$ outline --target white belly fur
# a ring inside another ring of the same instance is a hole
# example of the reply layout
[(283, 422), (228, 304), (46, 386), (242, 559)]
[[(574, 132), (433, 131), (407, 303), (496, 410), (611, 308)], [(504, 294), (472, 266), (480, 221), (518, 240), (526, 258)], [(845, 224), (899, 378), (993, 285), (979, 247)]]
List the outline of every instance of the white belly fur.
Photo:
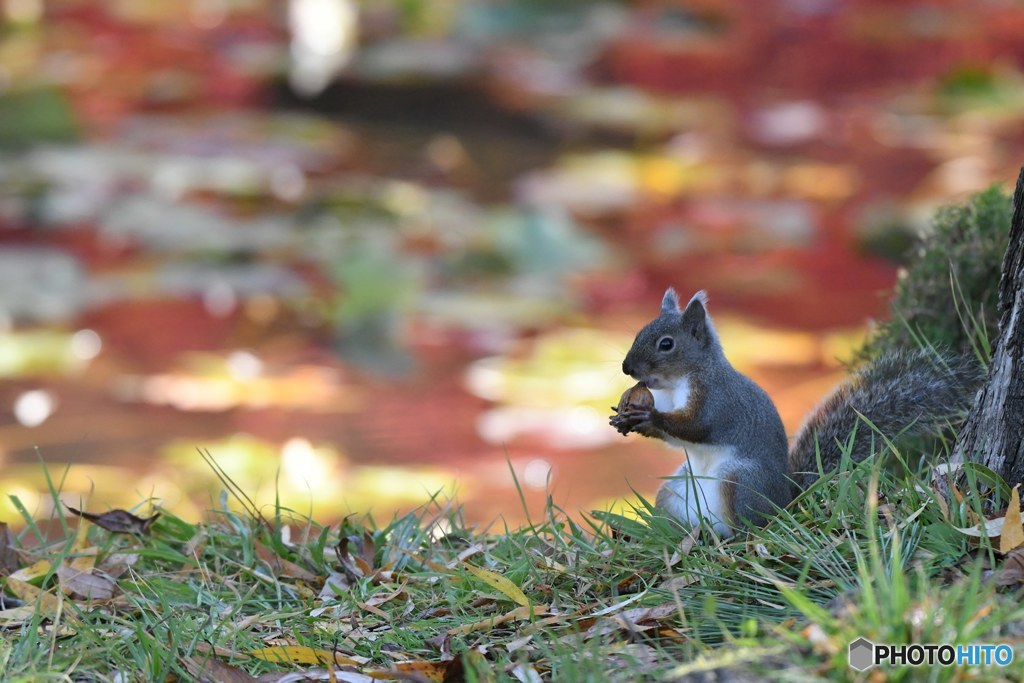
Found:
[[(677, 470), (672, 478), (665, 481), (658, 495), (658, 502), (664, 511), (680, 521), (693, 525), (699, 524), (702, 519), (708, 519), (717, 534), (724, 537), (731, 536), (733, 532), (726, 521), (730, 516), (725, 509), (720, 482), (722, 467), (734, 459), (733, 447), (691, 443), (670, 437), (665, 440), (670, 446), (686, 449), (687, 459)], [(690, 396), (690, 385), (688, 377), (684, 377), (672, 387), (651, 390), (657, 411), (669, 412), (685, 408)]]
[(694, 525), (699, 524), (702, 519), (708, 520), (717, 534), (724, 537), (731, 536), (733, 532), (727, 521), (731, 515), (725, 510), (725, 502), (721, 494), (721, 468), (733, 459), (733, 448), (726, 446), (712, 446), (680, 442), (687, 451), (687, 461), (680, 465), (671, 479), (665, 481), (658, 496), (659, 505), (670, 515), (682, 522)]

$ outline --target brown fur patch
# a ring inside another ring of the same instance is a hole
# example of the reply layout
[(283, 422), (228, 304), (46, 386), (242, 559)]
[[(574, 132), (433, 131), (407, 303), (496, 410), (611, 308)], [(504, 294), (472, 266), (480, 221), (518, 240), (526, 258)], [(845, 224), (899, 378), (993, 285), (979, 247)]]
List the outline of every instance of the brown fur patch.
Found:
[(731, 528), (735, 529), (737, 525), (735, 505), (736, 491), (736, 482), (728, 479), (723, 479), (720, 484), (721, 487), (720, 492), (726, 519), (724, 520)]

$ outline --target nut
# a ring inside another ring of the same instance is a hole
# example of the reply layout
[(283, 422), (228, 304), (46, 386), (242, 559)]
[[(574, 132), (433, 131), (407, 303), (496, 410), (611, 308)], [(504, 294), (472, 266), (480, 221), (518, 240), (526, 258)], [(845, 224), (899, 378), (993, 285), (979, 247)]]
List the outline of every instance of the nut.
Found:
[(633, 409), (646, 410), (654, 407), (654, 398), (652, 394), (645, 384), (641, 382), (628, 389), (622, 394), (616, 411), (620, 413)]

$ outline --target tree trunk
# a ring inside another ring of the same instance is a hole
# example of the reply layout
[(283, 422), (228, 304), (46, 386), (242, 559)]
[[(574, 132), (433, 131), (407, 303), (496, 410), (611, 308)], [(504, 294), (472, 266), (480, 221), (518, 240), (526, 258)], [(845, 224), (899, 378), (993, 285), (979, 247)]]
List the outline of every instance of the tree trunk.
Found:
[(998, 473), (1011, 486), (1024, 481), (1024, 168), (1022, 168), (1013, 197), (1013, 208), (1009, 241), (1002, 266), (999, 294), (1000, 317), (999, 331), (987, 380), (979, 393), (958, 437), (953, 454), (953, 462), (978, 462)]

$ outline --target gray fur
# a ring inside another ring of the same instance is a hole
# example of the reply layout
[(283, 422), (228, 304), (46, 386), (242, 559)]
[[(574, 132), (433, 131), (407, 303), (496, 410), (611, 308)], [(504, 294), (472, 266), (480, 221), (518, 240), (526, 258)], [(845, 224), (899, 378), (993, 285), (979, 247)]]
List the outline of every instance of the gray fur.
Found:
[[(783, 507), (791, 500), (792, 494), (788, 471), (788, 453), (785, 429), (773, 402), (764, 390), (732, 366), (724, 355), (717, 333), (705, 309), (706, 296), (701, 291), (690, 300), (684, 311), (666, 310), (638, 333), (623, 363), (623, 373), (654, 386), (661, 381), (688, 375), (699, 407), (684, 434), (657, 434), (661, 439), (670, 436), (691, 442), (734, 447), (734, 461), (727, 478), (736, 483), (736, 512), (738, 520), (759, 525), (775, 514), (775, 506)], [(658, 349), (659, 341), (667, 336), (675, 340), (674, 348), (668, 352)], [(668, 290), (666, 300), (675, 292)]]
[(680, 307), (677, 293), (675, 292), (674, 288), (668, 288), (663, 297), (661, 305), (661, 312), (664, 314), (680, 313)]
[(792, 477), (801, 491), (819, 478), (817, 458), (819, 450), (823, 471), (837, 469), (842, 459), (842, 450), (856, 429), (850, 456), (853, 462), (860, 462), (883, 448), (887, 439), (937, 434), (963, 416), (981, 380), (980, 367), (972, 359), (947, 357), (931, 351), (890, 351), (857, 371), (813, 412), (797, 434), (790, 458)]
[[(735, 483), (735, 523), (762, 524), (818, 478), (818, 453), (825, 471), (837, 468), (842, 459), (841, 443), (845, 444), (856, 429), (850, 457), (858, 463), (880, 449), (887, 438), (938, 433), (952, 419), (962, 416), (981, 379), (978, 365), (967, 359), (951, 359), (929, 351), (888, 353), (857, 371), (813, 412), (799, 432), (790, 452), (783, 424), (772, 399), (749, 378), (735, 370), (725, 356), (713, 324), (706, 310), (707, 295), (699, 291), (681, 311), (675, 290), (669, 289), (662, 300), (661, 314), (639, 332), (623, 363), (623, 372), (654, 389), (661, 389), (686, 376), (692, 392), (687, 406), (665, 414), (652, 409), (647, 416), (617, 414), (610, 423), (625, 434), (632, 431), (660, 439), (730, 447), (734, 452), (722, 477)], [(671, 350), (659, 347), (666, 336), (674, 341)]]

